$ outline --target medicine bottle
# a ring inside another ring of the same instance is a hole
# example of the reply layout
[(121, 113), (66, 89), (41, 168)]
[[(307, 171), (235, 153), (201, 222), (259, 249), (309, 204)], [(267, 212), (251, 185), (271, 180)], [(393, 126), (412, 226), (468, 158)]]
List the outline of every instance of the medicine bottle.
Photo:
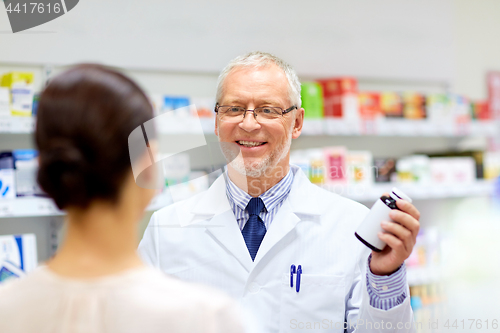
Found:
[(355, 236), (364, 244), (371, 249), (378, 252), (382, 251), (387, 244), (378, 237), (378, 232), (384, 232), (381, 226), (381, 221), (390, 221), (394, 222), (389, 216), (390, 211), (398, 208), (395, 201), (399, 199), (407, 201), (411, 203), (413, 201), (406, 194), (396, 188), (393, 188), (389, 196), (381, 196), (372, 207), (370, 211), (356, 231)]

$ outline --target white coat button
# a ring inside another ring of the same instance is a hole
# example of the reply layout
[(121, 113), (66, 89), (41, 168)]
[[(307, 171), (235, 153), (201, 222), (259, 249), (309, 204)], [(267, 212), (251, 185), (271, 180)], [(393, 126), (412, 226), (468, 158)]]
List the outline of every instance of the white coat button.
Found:
[(261, 288), (258, 284), (253, 282), (249, 285), (248, 289), (251, 293), (255, 293), (254, 294), (259, 292)]
[(376, 284), (374, 283), (372, 283), (372, 287), (375, 289), (377, 289)]
[(386, 291), (387, 289), (388, 291), (388, 286), (386, 285), (385, 284), (382, 288), (382, 290)]

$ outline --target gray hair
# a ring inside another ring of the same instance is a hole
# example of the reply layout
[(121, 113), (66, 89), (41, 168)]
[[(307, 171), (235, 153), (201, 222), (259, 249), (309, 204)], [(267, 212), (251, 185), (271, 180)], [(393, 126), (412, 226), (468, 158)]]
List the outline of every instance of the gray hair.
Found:
[(270, 64), (274, 64), (283, 70), (288, 81), (289, 98), (291, 103), (299, 108), (301, 107), (301, 84), (295, 71), (291, 66), (281, 59), (271, 54), (259, 51), (255, 51), (244, 55), (237, 57), (230, 61), (228, 65), (222, 70), (218, 78), (217, 87), (216, 102), (219, 103), (223, 93), (223, 84), (228, 74), (236, 67), (264, 67)]

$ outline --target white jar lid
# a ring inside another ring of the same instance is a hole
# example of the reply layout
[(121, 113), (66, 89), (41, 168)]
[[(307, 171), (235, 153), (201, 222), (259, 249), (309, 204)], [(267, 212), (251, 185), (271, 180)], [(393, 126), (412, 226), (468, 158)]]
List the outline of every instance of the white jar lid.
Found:
[(392, 189), (391, 197), (393, 193), (397, 198), (410, 202), (411, 203), (412, 203), (412, 199), (403, 192), (400, 190), (394, 187)]

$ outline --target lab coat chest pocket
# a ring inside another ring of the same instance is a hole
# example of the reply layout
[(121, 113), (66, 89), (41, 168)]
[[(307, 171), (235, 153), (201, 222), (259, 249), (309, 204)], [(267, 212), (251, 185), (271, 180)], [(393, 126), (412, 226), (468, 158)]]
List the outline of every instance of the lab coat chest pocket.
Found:
[(343, 332), (344, 328), (343, 324), (345, 315), (345, 284), (343, 276), (323, 275), (305, 274), (301, 274), (300, 290), (296, 293), (296, 273), (293, 277), (293, 287), (290, 287), (290, 274), (284, 274), (282, 282), (281, 299), (280, 324), (280, 332), (309, 332), (313, 331), (338, 332)]

